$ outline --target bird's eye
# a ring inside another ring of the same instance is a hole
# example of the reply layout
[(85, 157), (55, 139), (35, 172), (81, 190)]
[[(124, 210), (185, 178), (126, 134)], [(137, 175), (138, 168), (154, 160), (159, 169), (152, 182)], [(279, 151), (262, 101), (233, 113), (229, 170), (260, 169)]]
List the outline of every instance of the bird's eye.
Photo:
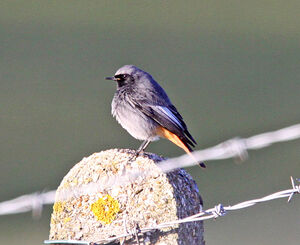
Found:
[(122, 81), (126, 80), (129, 76), (128, 74), (119, 74), (114, 76), (118, 81)]

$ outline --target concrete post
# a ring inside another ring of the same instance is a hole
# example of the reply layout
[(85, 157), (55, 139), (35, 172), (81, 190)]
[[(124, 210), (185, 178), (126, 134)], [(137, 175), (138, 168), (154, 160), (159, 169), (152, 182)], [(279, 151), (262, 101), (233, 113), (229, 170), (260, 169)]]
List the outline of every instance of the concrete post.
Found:
[[(163, 173), (155, 163), (163, 159), (149, 152), (134, 159), (134, 151), (114, 149), (94, 154), (84, 159), (74, 166), (64, 178), (57, 191), (51, 219), (49, 240), (76, 240), (92, 242), (100, 244), (106, 239), (121, 235), (128, 232), (132, 232), (137, 234), (117, 239), (115, 244), (156, 244), (173, 245), (178, 244), (185, 245), (204, 245), (203, 222), (190, 222), (144, 233), (139, 232), (140, 229), (179, 219), (198, 213), (202, 208), (202, 201), (195, 182), (185, 170), (179, 169), (169, 173)], [(135, 171), (145, 171), (152, 176), (139, 176), (129, 183), (118, 184), (118, 180), (122, 180), (122, 176)]]

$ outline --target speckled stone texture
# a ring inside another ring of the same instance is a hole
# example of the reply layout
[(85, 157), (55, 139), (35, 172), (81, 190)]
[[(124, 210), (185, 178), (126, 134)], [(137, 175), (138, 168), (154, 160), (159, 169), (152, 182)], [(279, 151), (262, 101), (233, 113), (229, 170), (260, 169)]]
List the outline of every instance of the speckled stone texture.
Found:
[[(121, 235), (134, 230), (137, 225), (141, 228), (154, 226), (158, 224), (183, 218), (197, 213), (202, 210), (202, 201), (195, 182), (185, 170), (179, 169), (165, 175), (155, 163), (164, 159), (154, 154), (146, 153), (134, 159), (135, 151), (115, 149), (93, 154), (76, 164), (63, 179), (56, 193), (56, 202), (53, 207), (49, 240), (78, 240), (101, 243), (106, 239)], [(157, 244), (172, 245), (179, 244), (184, 245), (205, 244), (203, 237), (203, 222), (189, 222), (160, 230), (156, 230), (138, 235), (140, 244)], [(142, 176), (135, 178), (129, 183), (111, 183), (111, 179), (116, 180), (133, 171), (145, 171), (151, 176)], [(129, 236), (116, 241), (125, 244), (138, 244), (136, 237)], [(107, 203), (103, 210), (95, 203)]]

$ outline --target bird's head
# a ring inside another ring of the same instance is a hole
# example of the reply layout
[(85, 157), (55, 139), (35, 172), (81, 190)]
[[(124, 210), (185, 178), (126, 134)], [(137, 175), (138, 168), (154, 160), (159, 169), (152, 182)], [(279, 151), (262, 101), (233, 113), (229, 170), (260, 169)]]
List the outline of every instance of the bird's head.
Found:
[(140, 83), (145, 79), (150, 79), (151, 77), (148, 73), (144, 71), (133, 65), (126, 65), (117, 70), (117, 71), (113, 77), (106, 77), (106, 80), (112, 80), (117, 82), (118, 83), (118, 87), (129, 86), (136, 83), (136, 84)]

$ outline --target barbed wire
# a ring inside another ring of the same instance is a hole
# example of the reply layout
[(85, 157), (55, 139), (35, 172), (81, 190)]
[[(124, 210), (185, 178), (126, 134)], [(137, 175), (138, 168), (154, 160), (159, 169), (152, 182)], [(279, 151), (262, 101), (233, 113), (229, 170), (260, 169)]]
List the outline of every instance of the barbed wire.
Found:
[[(158, 164), (163, 172), (168, 172), (176, 168), (181, 168), (196, 165), (200, 162), (214, 160), (219, 160), (231, 158), (240, 159), (238, 160), (243, 161), (248, 158), (248, 154), (247, 150), (256, 150), (267, 147), (275, 143), (293, 140), (300, 138), (300, 124), (297, 124), (277, 130), (256, 135), (246, 138), (241, 138), (237, 137), (223, 142), (215, 146), (206, 149), (193, 152), (194, 159), (187, 154), (181, 156), (176, 158), (172, 158), (162, 162)], [(194, 162), (196, 158), (197, 162)]]
[[(229, 211), (233, 211), (242, 209), (250, 207), (260, 203), (282, 198), (288, 197), (287, 202), (290, 202), (294, 194), (300, 193), (300, 185), (296, 185), (294, 180), (291, 176), (292, 189), (283, 190), (261, 198), (246, 201), (230, 206), (225, 206), (225, 207), (221, 204), (219, 204), (214, 207), (185, 218), (163, 223), (153, 226), (138, 229), (138, 233), (144, 233), (152, 231), (158, 230), (169, 227), (172, 227), (178, 224), (185, 223), (189, 222), (202, 221), (210, 219), (215, 219), (219, 217), (225, 216)], [(45, 243), (48, 244), (75, 244), (96, 245), (105, 244), (113, 242), (122, 238), (134, 236), (136, 235), (136, 228), (131, 231), (126, 232), (118, 236), (113, 237), (97, 241), (96, 243), (92, 243), (83, 241), (69, 240), (46, 240)], [(295, 180), (299, 183), (299, 178)]]
[(51, 190), (53, 191), (44, 192), (40, 193), (38, 192), (21, 196), (11, 200), (2, 202), (0, 204), (0, 215), (4, 215), (21, 213), (31, 211), (34, 218), (37, 218), (41, 216), (43, 206), (48, 204), (52, 204), (54, 203), (56, 190)]
[[(192, 159), (189, 155), (185, 155), (175, 158), (168, 159), (157, 164), (163, 172), (169, 172), (175, 169), (195, 165), (203, 161), (218, 160), (232, 158), (237, 158), (244, 161), (248, 156), (247, 150), (254, 150), (266, 147), (278, 142), (288, 141), (300, 138), (300, 124), (296, 124), (291, 126), (277, 130), (272, 132), (268, 132), (252, 136), (248, 138), (236, 138), (228, 140), (217, 145), (203, 150), (196, 151), (193, 153), (194, 157)], [(35, 193), (21, 196), (12, 200), (6, 201), (0, 203), (0, 215), (14, 214), (23, 212), (32, 211), (35, 218), (42, 212), (43, 205), (52, 204), (55, 200), (55, 190), (43, 193)], [(125, 174), (127, 175), (111, 177), (110, 179), (104, 178), (100, 178), (97, 182), (89, 183), (89, 184), (71, 188), (61, 191), (58, 200), (67, 199), (71, 197), (94, 193), (108, 189), (115, 185), (123, 185), (133, 181), (140, 176), (149, 176), (151, 172), (132, 171)]]
[[(272, 132), (268, 132), (252, 136), (248, 138), (236, 138), (225, 141), (215, 146), (206, 149), (193, 152), (193, 157), (187, 154), (175, 158), (171, 158), (157, 163), (157, 166), (165, 173), (169, 172), (175, 169), (196, 165), (200, 162), (205, 162), (213, 160), (219, 160), (231, 158), (239, 159), (241, 161), (247, 160), (248, 154), (247, 150), (255, 150), (263, 148), (275, 143), (292, 140), (300, 138), (300, 124), (296, 124), (291, 126), (277, 130)], [(116, 175), (109, 178), (106, 177), (100, 178), (96, 181), (85, 185), (68, 188), (60, 191), (57, 200), (63, 201), (75, 196), (76, 197), (83, 195), (100, 192), (111, 189), (112, 187), (117, 185), (122, 186), (126, 184), (131, 183), (140, 176), (145, 177), (150, 176), (154, 173), (150, 171), (127, 170), (122, 176)]]

